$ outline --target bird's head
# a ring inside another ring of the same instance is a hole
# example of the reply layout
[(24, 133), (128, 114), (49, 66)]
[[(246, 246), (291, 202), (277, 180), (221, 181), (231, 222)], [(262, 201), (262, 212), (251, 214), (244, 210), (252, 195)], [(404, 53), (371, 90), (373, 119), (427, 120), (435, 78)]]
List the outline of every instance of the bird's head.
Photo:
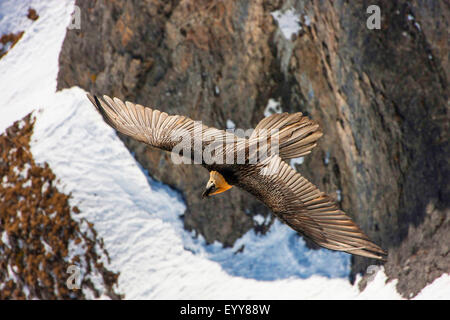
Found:
[(211, 171), (210, 174), (210, 178), (208, 182), (207, 183), (206, 188), (202, 195), (203, 198), (221, 193), (230, 189), (232, 186), (228, 184), (224, 177), (219, 173), (216, 171)]

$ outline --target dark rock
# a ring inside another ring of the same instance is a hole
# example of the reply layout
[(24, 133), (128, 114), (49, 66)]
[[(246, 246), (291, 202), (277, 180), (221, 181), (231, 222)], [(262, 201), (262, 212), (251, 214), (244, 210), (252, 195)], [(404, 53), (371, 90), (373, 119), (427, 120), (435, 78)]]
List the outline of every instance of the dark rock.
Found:
[(39, 15), (38, 15), (36, 10), (30, 7), (28, 10), (27, 17), (31, 20), (36, 21), (39, 17)]

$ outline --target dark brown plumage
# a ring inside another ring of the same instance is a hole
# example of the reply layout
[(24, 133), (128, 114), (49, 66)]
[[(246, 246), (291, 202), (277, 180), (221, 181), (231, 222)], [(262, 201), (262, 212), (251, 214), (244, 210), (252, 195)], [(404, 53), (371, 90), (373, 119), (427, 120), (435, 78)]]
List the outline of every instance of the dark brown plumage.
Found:
[[(248, 139), (235, 136), (234, 134), (199, 124), (184, 116), (172, 115), (139, 105), (106, 96), (102, 98), (87, 96), (109, 125), (124, 134), (155, 147), (168, 151), (173, 151), (183, 138), (187, 137), (192, 151), (190, 155), (191, 160), (202, 159), (200, 163), (212, 173), (204, 195), (215, 194), (228, 190), (233, 185), (240, 187), (256, 197), (268, 206), (278, 218), (295, 230), (311, 239), (317, 244), (326, 248), (382, 260), (386, 254), (380, 247), (371, 242), (361, 229), (341, 210), (333, 200), (288, 165), (284, 160), (304, 156), (310, 153), (322, 135), (318, 124), (299, 113), (291, 114), (275, 114), (262, 120)], [(268, 155), (252, 163), (255, 150), (259, 149), (262, 141), (268, 143)], [(225, 164), (225, 158), (230, 155), (235, 159), (240, 152), (245, 155), (244, 163)], [(207, 162), (201, 157), (205, 151), (213, 149), (215, 157), (224, 161)], [(272, 139), (278, 139), (279, 150), (272, 150)], [(194, 139), (200, 139), (201, 145), (194, 144)], [(277, 129), (277, 135), (270, 135), (273, 129)]]

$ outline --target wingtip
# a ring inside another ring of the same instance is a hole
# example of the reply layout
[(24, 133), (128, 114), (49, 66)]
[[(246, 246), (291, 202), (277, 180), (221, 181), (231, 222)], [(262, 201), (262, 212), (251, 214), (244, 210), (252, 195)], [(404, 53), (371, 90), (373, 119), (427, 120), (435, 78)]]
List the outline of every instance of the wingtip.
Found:
[(366, 253), (370, 253), (367, 256), (367, 257), (376, 259), (383, 262), (387, 262), (388, 253), (382, 249), (377, 246), (376, 250), (372, 249), (374, 248), (366, 249)]
[(102, 104), (102, 103), (96, 95), (92, 95), (89, 93), (87, 93), (87, 97), (94, 106), (96, 109), (107, 123), (114, 127), (111, 122), (106, 113)]
[(386, 251), (383, 251), (383, 252), (380, 256), (379, 260), (383, 262), (387, 262), (388, 254)]
[(93, 96), (89, 93), (86, 94), (86, 95), (88, 99), (92, 102), (94, 101), (94, 100)]
[(102, 114), (103, 114), (103, 107), (101, 102), (97, 96), (96, 95), (92, 95), (89, 93), (86, 94), (87, 97), (97, 110)]
[(87, 97), (94, 106), (98, 108), (98, 107), (100, 104), (100, 103), (96, 95), (92, 95), (89, 93), (86, 94)]

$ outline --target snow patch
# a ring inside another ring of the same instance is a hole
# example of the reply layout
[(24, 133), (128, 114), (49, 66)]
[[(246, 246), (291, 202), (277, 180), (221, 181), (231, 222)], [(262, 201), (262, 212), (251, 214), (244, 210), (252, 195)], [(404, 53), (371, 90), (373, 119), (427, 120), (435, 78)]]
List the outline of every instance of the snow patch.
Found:
[[(58, 70), (58, 57), (66, 32), (66, 26), (71, 22), (71, 13), (74, 7), (74, 0), (50, 0), (46, 1), (34, 0), (2, 0), (0, 4), (0, 33), (24, 31), (24, 35), (8, 53), (0, 59), (0, 81), (1, 95), (0, 99), (1, 105), (0, 132), (2, 132), (16, 120), (22, 119), (25, 115), (34, 110), (44, 107), (47, 103), (47, 99), (53, 95), (56, 89), (56, 77)], [(34, 21), (27, 18), (28, 7), (35, 8), (40, 18)], [(14, 107), (7, 107), (6, 101), (10, 101)]]
[(294, 9), (289, 9), (283, 12), (279, 10), (270, 13), (277, 22), (278, 25), (283, 35), (287, 40), (291, 40), (292, 36), (297, 34), (302, 29), (300, 20)]
[(306, 26), (310, 26), (311, 24), (311, 20), (308, 15), (304, 15), (304, 23)]
[(258, 214), (254, 216), (253, 215), (253, 219), (257, 225), (263, 225), (265, 222), (265, 217), (263, 215), (259, 214)]
[(328, 150), (325, 155), (323, 160), (325, 165), (328, 165), (330, 160), (330, 153)]
[(340, 202), (342, 201), (342, 192), (339, 188), (336, 192), (337, 196), (337, 201)]
[(232, 120), (228, 119), (227, 118), (226, 125), (227, 129), (235, 129), (236, 127), (235, 123)]
[(421, 27), (419, 23), (417, 22), (415, 22), (414, 25), (419, 31), (421, 31)]
[(424, 288), (422, 290), (414, 299), (421, 300), (433, 300), (437, 299), (442, 300), (446, 300), (450, 299), (450, 274), (443, 274), (438, 278), (436, 279), (430, 284)]
[(282, 113), (282, 109), (280, 104), (281, 103), (277, 101), (271, 98), (272, 99), (269, 99), (268, 103), (264, 111), (264, 116), (267, 117), (273, 114), (278, 113)]
[(296, 169), (296, 165), (300, 165), (303, 164), (304, 160), (304, 157), (297, 157), (299, 158), (294, 158), (290, 160), (290, 164), (293, 169)]

